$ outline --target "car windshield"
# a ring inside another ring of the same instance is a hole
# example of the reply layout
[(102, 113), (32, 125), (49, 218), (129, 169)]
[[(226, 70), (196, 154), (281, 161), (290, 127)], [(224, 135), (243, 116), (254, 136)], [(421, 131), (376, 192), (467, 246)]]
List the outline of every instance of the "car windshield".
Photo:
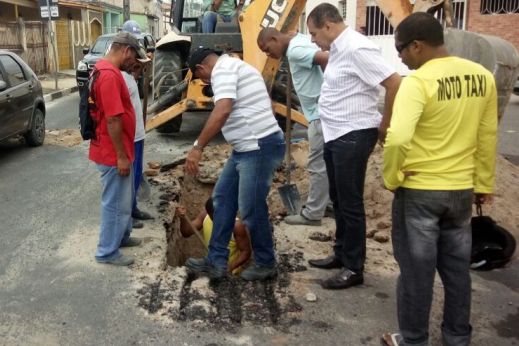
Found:
[(99, 37), (92, 48), (90, 53), (93, 54), (105, 54), (111, 43), (113, 38), (111, 37)]

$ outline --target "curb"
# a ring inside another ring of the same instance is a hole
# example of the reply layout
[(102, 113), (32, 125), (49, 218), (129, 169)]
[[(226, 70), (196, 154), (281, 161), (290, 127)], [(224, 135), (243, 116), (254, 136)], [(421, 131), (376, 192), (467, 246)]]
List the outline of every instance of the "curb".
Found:
[(73, 86), (73, 87), (63, 89), (59, 91), (54, 92), (44, 95), (44, 100), (45, 102), (49, 102), (74, 92), (78, 91), (78, 87), (77, 86)]

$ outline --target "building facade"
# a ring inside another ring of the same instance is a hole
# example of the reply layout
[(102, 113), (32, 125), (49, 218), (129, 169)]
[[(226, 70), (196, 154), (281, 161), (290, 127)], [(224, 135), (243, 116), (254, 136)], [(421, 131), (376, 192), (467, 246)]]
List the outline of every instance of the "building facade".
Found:
[[(452, 0), (453, 8), (454, 26), (458, 29), (500, 37), (510, 42), (519, 50), (519, 0)], [(408, 68), (402, 64), (394, 47), (393, 28), (378, 7), (375, 0), (336, 0), (334, 1), (325, 1), (337, 7), (348, 25), (372, 39), (380, 47), (385, 58), (396, 67), (397, 71), (402, 74), (408, 74)], [(312, 9), (324, 1), (308, 0), (305, 13), (309, 13)], [(301, 23), (301, 31), (306, 33), (306, 19), (304, 14)], [(443, 12), (441, 9), (436, 15), (443, 22)]]
[[(0, 49), (7, 49), (18, 54), (39, 74), (53, 71), (54, 65), (53, 47), (55, 47), (58, 71), (74, 69), (83, 56), (83, 48), (90, 47), (98, 36), (119, 31), (123, 23), (123, 0), (105, 0), (101, 1), (79, 0), (58, 0), (59, 17), (51, 20), (51, 28), (54, 33), (55, 46), (51, 44), (48, 33), (48, 21), (41, 18), (39, 0), (12, 0), (0, 1)], [(162, 0), (140, 0), (129, 1), (130, 9), (130, 18), (136, 20), (140, 25), (143, 32), (148, 32), (157, 38), (162, 35)]]

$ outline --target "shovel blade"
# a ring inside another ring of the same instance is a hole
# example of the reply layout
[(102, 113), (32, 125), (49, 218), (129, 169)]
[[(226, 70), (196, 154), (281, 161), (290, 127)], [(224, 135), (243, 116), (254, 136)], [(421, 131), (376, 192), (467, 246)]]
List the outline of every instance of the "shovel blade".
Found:
[(301, 198), (296, 185), (294, 184), (286, 184), (278, 188), (278, 191), (282, 200), (283, 204), (287, 210), (288, 214), (293, 215), (299, 214), (300, 210), (301, 210), (302, 206)]

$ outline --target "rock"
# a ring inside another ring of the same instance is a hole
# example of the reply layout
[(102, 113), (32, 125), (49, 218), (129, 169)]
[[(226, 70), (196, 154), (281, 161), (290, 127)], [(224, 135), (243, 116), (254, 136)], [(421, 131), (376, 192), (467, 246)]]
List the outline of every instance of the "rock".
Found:
[(161, 164), (159, 162), (153, 161), (151, 161), (147, 163), (149, 168), (152, 169), (159, 169), (161, 168)]
[(373, 236), (374, 240), (380, 243), (385, 243), (389, 241), (389, 236), (380, 232), (378, 232)]
[(308, 292), (305, 297), (308, 302), (313, 302), (317, 301), (317, 296), (312, 292)]
[(383, 229), (387, 229), (391, 227), (391, 223), (386, 221), (381, 221), (379, 222), (378, 222), (376, 226), (378, 230)]
[(157, 176), (159, 173), (159, 171), (154, 169), (148, 169), (144, 171), (144, 175), (149, 176)]
[(316, 241), (323, 242), (327, 242), (332, 240), (332, 237), (321, 232), (312, 232), (314, 233), (310, 234), (309, 239)]
[(375, 234), (376, 234), (378, 230), (376, 229), (371, 229), (373, 230), (369, 230), (366, 235), (367, 238), (373, 238)]

